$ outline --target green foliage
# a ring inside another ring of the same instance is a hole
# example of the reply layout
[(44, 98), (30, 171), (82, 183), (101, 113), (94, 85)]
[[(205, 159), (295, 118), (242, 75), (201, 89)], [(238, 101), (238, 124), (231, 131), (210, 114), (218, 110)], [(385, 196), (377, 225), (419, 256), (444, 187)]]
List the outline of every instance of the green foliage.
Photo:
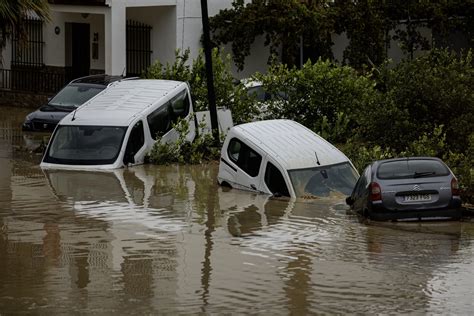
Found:
[[(165, 79), (189, 82), (194, 110), (197, 111), (207, 110), (209, 106), (207, 90), (206, 71), (203, 53), (201, 50), (198, 56), (194, 60), (190, 60), (190, 51), (186, 50), (182, 52), (178, 50), (175, 53), (175, 61), (172, 63), (163, 64), (158, 60), (150, 66), (144, 74), (144, 78), (153, 79)], [(230, 69), (231, 60), (229, 55), (223, 57), (216, 48), (212, 53), (214, 82), (214, 86), (216, 98), (216, 107), (226, 107), (231, 109), (234, 123), (240, 123), (249, 121), (257, 111), (255, 104), (254, 99), (246, 94), (245, 87), (241, 84), (236, 84)]]
[(362, 110), (372, 105), (378, 100), (378, 93), (374, 87), (374, 81), (367, 75), (360, 75), (353, 68), (346, 66), (336, 66), (328, 61), (319, 60), (315, 63), (308, 62), (300, 69), (294, 68), (290, 69), (286, 66), (281, 64), (270, 68), (268, 74), (257, 76), (263, 82), (269, 92), (274, 95), (279, 95), (283, 94), (287, 96), (287, 100), (283, 101), (277, 98), (269, 102), (268, 110), (272, 118), (286, 118), (298, 121), (309, 128), (321, 134), (330, 141), (338, 143), (343, 142), (357, 131), (358, 125), (357, 118), (365, 114)]
[(217, 45), (232, 42), (232, 52), (235, 63), (239, 69), (243, 69), (245, 59), (250, 53), (250, 47), (257, 37), (263, 36), (265, 40), (265, 45), (269, 46), (271, 55), (277, 54), (281, 51), (282, 60), (289, 65), (294, 65), (299, 54), (299, 42), (302, 37), (306, 47), (311, 47), (317, 51), (317, 57), (332, 58), (330, 46), (332, 45), (331, 36), (332, 24), (325, 8), (330, 1), (326, 0), (312, 1), (312, 5), (307, 5), (298, 0), (255, 0), (245, 5), (243, 0), (233, 1), (233, 8), (221, 10), (218, 14), (210, 19), (210, 24), (213, 35), (213, 40)]
[(332, 34), (346, 34), (350, 43), (345, 49), (343, 62), (348, 64), (359, 70), (369, 66), (382, 64), (386, 57), (387, 45), (393, 38), (409, 58), (413, 59), (413, 52), (418, 49), (430, 49), (430, 42), (419, 32), (423, 28), (433, 29), (435, 47), (449, 47), (448, 38), (452, 33), (462, 31), (473, 45), (474, 19), (474, 2), (461, 0), (443, 1), (416, 1), (396, 0), (390, 1), (368, 0), (340, 0), (336, 1), (326, 0), (301, 1), (295, 0), (253, 0), (246, 3), (242, 0), (235, 0), (231, 9), (222, 10), (210, 20), (215, 46), (231, 43), (234, 62), (240, 70), (244, 67), (245, 58), (250, 54), (251, 45), (262, 36), (265, 40), (264, 44), (270, 48), (270, 54), (280, 55), (282, 62), (290, 66), (297, 65), (299, 57), (301, 38), (305, 55), (314, 61), (319, 58), (332, 59)]
[[(186, 136), (189, 132), (189, 123), (182, 119), (172, 126), (179, 134), (177, 141), (168, 143), (157, 140), (149, 154), (147, 160), (153, 163), (161, 165), (167, 165), (172, 163), (187, 164), (200, 164), (204, 162), (217, 159), (220, 155), (220, 149), (215, 147), (214, 138), (209, 134), (200, 134), (196, 136), (193, 142), (186, 141)], [(204, 122), (200, 122), (200, 128), (203, 128), (205, 124)]]
[(393, 68), (383, 66), (378, 81), (378, 86), (384, 93), (379, 103), (373, 104), (367, 104), (366, 111), (369, 115), (360, 117), (360, 124), (364, 126), (363, 133), (366, 140), (382, 143), (390, 143), (396, 150), (401, 151), (410, 143), (418, 139), (419, 135), (432, 132), (434, 127), (443, 125), (449, 145), (449, 149), (455, 151), (465, 151), (465, 141), (474, 131), (474, 95), (472, 87), (474, 86), (474, 74), (472, 52), (470, 51), (459, 57), (445, 50), (433, 50), (428, 54), (413, 60), (405, 60)]

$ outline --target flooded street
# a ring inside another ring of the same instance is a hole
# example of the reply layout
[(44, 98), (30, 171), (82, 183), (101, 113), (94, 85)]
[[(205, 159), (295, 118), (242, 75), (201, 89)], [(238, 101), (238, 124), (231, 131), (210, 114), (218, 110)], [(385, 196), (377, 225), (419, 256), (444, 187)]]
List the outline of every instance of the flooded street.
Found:
[(40, 153), (29, 152), (47, 140), (47, 135), (22, 134), (20, 126), (29, 109), (2, 108), (0, 116), (0, 315), (15, 313), (52, 314), (80, 313), (129, 314), (252, 313), (256, 314), (383, 313), (471, 314), (474, 306), (474, 221), (411, 223), (361, 223), (356, 216), (348, 213), (343, 200), (282, 200), (219, 187), (216, 180), (219, 165), (187, 166), (161, 166), (147, 165), (108, 172), (46, 171), (39, 168)]

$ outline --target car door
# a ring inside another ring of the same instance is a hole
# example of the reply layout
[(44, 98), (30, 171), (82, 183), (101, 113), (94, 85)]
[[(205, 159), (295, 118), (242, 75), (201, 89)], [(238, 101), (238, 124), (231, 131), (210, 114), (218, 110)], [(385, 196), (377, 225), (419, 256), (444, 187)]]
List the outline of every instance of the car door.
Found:
[(224, 165), (231, 177), (230, 183), (232, 187), (247, 190), (259, 192), (261, 175), (262, 173), (262, 162), (263, 154), (256, 149), (250, 146), (251, 143), (247, 140), (236, 138), (232, 138), (227, 147), (227, 156), (229, 161)]
[(281, 170), (277, 167), (277, 163), (265, 159), (264, 164), (264, 170), (265, 172), (263, 176), (263, 181), (261, 181), (261, 187), (260, 191), (267, 193), (273, 194), (275, 196), (279, 197), (281, 196), (290, 197), (289, 185), (286, 181), (284, 176)]

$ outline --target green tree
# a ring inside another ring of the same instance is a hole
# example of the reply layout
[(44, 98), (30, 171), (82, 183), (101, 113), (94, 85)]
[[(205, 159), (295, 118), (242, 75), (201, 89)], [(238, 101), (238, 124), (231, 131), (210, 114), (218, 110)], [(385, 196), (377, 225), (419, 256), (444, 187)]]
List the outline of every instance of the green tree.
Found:
[(343, 142), (357, 133), (359, 127), (358, 118), (366, 114), (365, 109), (374, 107), (379, 98), (379, 94), (375, 88), (374, 82), (369, 75), (360, 74), (348, 66), (337, 66), (328, 61), (319, 60), (315, 64), (309, 61), (303, 65), (301, 69), (295, 67), (291, 68), (281, 64), (271, 67), (267, 74), (258, 76), (270, 94), (276, 97), (269, 101), (267, 115), (271, 118), (287, 118), (297, 121), (321, 135), (332, 142), (338, 143)]
[(36, 14), (40, 19), (49, 20), (49, 6), (47, 0), (0, 0), (0, 54), (6, 46), (6, 42), (10, 39), (12, 32), (18, 32), (19, 38), (24, 43), (26, 40), (28, 35), (23, 19), (32, 13)]
[(364, 138), (370, 141), (375, 141), (381, 144), (388, 144), (400, 151), (424, 133), (429, 133), (437, 126), (443, 125), (449, 144), (448, 149), (464, 153), (466, 140), (474, 133), (474, 97), (472, 88), (474, 83), (473, 54), (469, 51), (460, 56), (446, 50), (435, 50), (414, 60), (406, 60), (393, 67), (382, 67), (378, 85), (381, 90), (385, 91), (383, 100), (366, 110), (370, 115), (360, 117), (359, 121), (364, 127)]
[(250, 53), (251, 45), (259, 36), (263, 36), (265, 40), (264, 44), (270, 48), (271, 55), (279, 55), (286, 64), (291, 65), (298, 64), (297, 56), (299, 56), (301, 39), (306, 48), (311, 48), (317, 52), (316, 57), (331, 58), (332, 54), (330, 48), (332, 44), (331, 38), (332, 26), (331, 18), (328, 14), (326, 7), (330, 1), (326, 0), (311, 1), (305, 4), (298, 0), (255, 0), (245, 5), (243, 0), (237, 0), (232, 3), (232, 8), (223, 10), (210, 20), (213, 39), (216, 45), (231, 43), (234, 61), (239, 69), (243, 69), (245, 59)]
[[(250, 54), (251, 46), (259, 36), (263, 37), (272, 54), (279, 55), (282, 62), (290, 66), (298, 65), (300, 48), (305, 52), (305, 57), (314, 60), (332, 58), (332, 34), (345, 34), (349, 40), (349, 44), (345, 49), (343, 62), (352, 66), (358, 70), (382, 64), (386, 58), (388, 45), (392, 39), (396, 41), (407, 57), (413, 59), (413, 52), (420, 49), (428, 50), (434, 47), (448, 47), (450, 36), (458, 32), (464, 33), (472, 46), (474, 27), (474, 0), (433, 1), (429, 0), (333, 0), (253, 0), (245, 5), (244, 0), (235, 0), (232, 8), (223, 10), (211, 19), (211, 28), (215, 45), (231, 43), (234, 62), (239, 69), (243, 69), (246, 57)], [(433, 43), (421, 34), (421, 28), (430, 28), (433, 32)]]

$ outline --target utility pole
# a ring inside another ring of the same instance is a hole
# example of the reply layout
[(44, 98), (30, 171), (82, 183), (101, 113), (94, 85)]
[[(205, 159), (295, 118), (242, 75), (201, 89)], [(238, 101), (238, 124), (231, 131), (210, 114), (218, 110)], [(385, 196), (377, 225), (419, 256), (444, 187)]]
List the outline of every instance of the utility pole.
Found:
[(219, 136), (217, 113), (215, 96), (214, 83), (213, 73), (212, 66), (212, 57), (210, 37), (210, 31), (209, 24), (208, 11), (207, 0), (201, 0), (201, 8), (202, 16), (203, 32), (204, 48), (205, 56), (206, 74), (207, 80), (208, 98), (212, 132), (216, 146), (220, 143)]

